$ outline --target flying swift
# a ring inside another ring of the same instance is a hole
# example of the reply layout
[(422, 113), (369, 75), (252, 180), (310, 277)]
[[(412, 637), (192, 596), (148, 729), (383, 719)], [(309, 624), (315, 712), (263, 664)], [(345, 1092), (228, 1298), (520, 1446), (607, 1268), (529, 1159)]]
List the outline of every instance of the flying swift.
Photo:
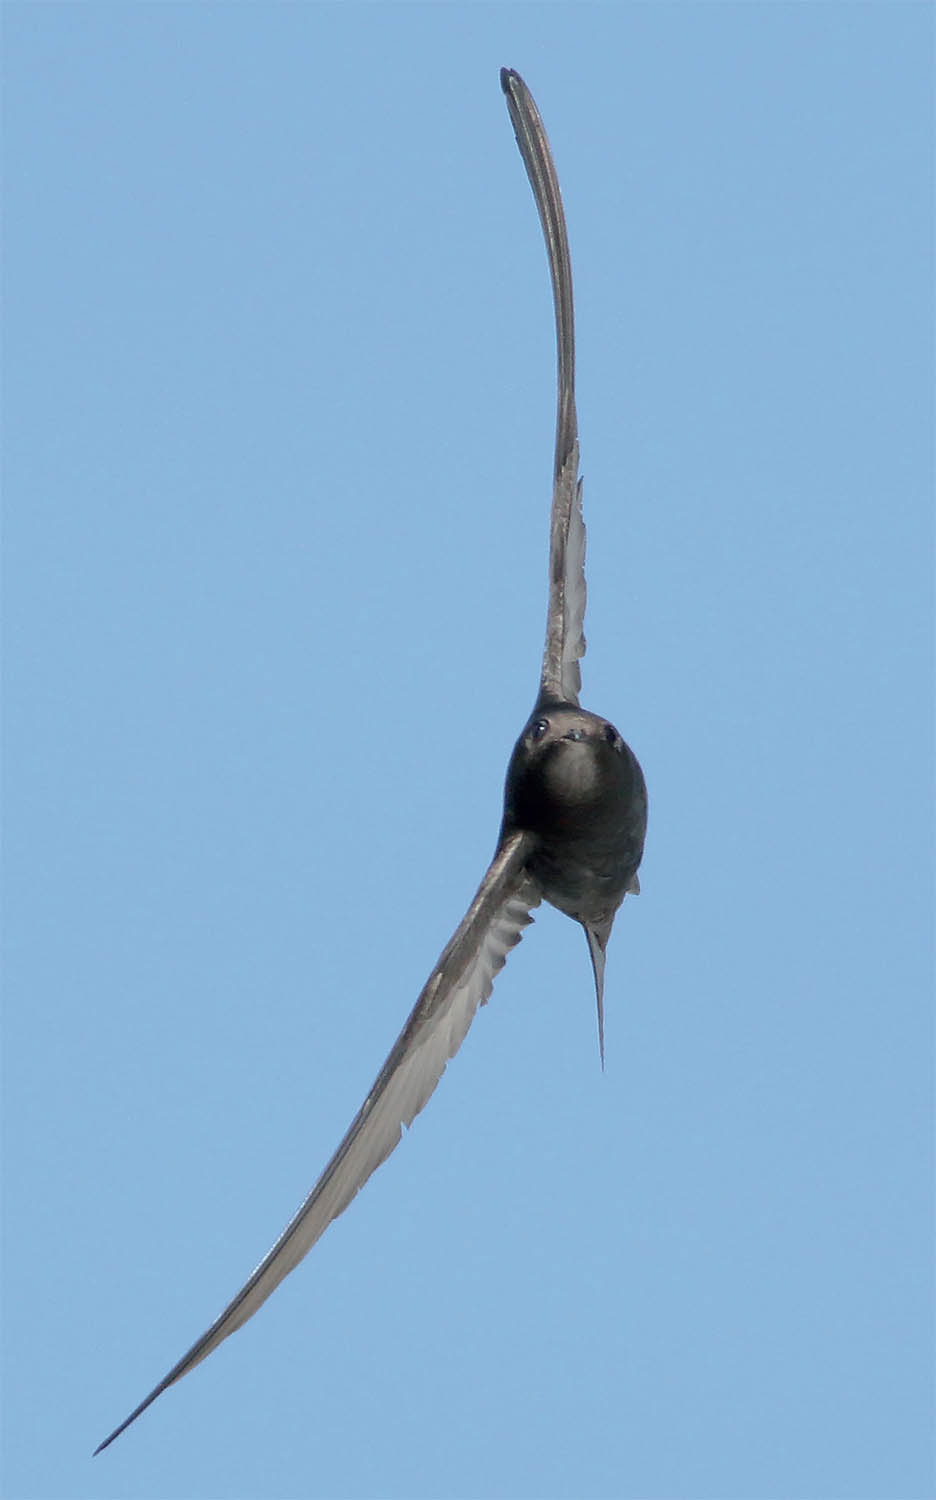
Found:
[(581, 924), (587, 939), (596, 991), (600, 1055), (604, 1062), (603, 990), (606, 948), (617, 910), (628, 893), (636, 893), (647, 820), (647, 793), (639, 762), (611, 722), (580, 707), (580, 660), (585, 652), (585, 546), (574, 379), (574, 336), (571, 268), (563, 206), (548, 139), (533, 98), (517, 72), (503, 68), (500, 80), (545, 235), (555, 308), (558, 390), (550, 539), (547, 626), (539, 689), (534, 708), (516, 743), (507, 770), (502, 821), (494, 857), (462, 921), (444, 949), (370, 1092), (315, 1186), (263, 1260), (221, 1314), (120, 1425), (94, 1450), (99, 1454), (166, 1390), (201, 1362), (258, 1309), (387, 1158), (434, 1091), (447, 1064), (459, 1048), (479, 1006), (489, 998), (494, 978), (543, 899)]

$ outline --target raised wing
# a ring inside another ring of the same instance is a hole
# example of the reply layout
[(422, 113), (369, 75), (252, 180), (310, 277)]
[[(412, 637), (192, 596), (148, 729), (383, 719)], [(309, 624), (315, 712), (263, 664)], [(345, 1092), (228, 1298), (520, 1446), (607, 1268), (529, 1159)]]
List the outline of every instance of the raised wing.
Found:
[(530, 180), (546, 240), (556, 315), (558, 386), (554, 484), (551, 518), (547, 631), (541, 678), (540, 701), (559, 700), (578, 705), (581, 682), (579, 660), (585, 653), (584, 619), (586, 602), (585, 565), (585, 530), (582, 513), (577, 423), (574, 390), (574, 328), (571, 266), (564, 213), (556, 171), (542, 120), (527, 86), (517, 72), (502, 68), (500, 77), (518, 144)]
[(119, 1436), (161, 1393), (196, 1366), (229, 1335), (247, 1321), (349, 1203), (401, 1139), (403, 1125), (409, 1126), (433, 1093), (447, 1063), (461, 1045), (477, 1009), (490, 995), (493, 981), (540, 900), (539, 890), (525, 871), (532, 836), (519, 831), (501, 844), (465, 917), (442, 954), (368, 1096), (321, 1177), (274, 1246), (218, 1318), (139, 1405), (95, 1450), (98, 1454)]

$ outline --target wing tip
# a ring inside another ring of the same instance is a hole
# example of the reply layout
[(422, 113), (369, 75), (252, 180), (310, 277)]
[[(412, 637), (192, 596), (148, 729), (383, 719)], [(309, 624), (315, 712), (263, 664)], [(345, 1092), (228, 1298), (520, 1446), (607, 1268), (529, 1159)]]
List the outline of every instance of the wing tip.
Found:
[(96, 1447), (91, 1456), (96, 1457), (111, 1445), (131, 1423), (139, 1413), (135, 1412), (132, 1416), (128, 1418), (116, 1428)]

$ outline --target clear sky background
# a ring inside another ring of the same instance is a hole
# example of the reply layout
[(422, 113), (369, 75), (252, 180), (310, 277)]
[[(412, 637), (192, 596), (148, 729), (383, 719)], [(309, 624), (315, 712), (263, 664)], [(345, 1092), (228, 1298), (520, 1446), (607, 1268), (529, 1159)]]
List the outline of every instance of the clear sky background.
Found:
[[(366, 6), (6, 5), (6, 959), (4, 1500), (590, 1500), (917, 1500), (932, 1493), (931, 607), (931, 9), (921, 5)], [(540, 229), (497, 79), (503, 63), (524, 73), (544, 113), (564, 190), (576, 278), (580, 407), (590, 590), (583, 702), (615, 720), (644, 763), (652, 804), (641, 897), (624, 904), (608, 956), (608, 1072), (599, 1073), (591, 976), (582, 932), (550, 909), (540, 912), (431, 1102), (395, 1155), (258, 1315), (93, 1463), (89, 1453), (218, 1313), (300, 1202), (356, 1110), (493, 852), (507, 755), (535, 697), (542, 640), (554, 411), (553, 317)]]

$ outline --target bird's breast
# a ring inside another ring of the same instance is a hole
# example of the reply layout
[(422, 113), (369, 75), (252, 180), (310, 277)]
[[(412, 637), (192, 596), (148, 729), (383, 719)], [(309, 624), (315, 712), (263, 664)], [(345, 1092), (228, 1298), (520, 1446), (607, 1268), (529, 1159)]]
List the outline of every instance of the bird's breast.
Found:
[(541, 796), (560, 816), (566, 811), (573, 816), (603, 799), (608, 789), (608, 776), (597, 747), (592, 741), (562, 741), (552, 748), (552, 753), (544, 757), (539, 776)]

